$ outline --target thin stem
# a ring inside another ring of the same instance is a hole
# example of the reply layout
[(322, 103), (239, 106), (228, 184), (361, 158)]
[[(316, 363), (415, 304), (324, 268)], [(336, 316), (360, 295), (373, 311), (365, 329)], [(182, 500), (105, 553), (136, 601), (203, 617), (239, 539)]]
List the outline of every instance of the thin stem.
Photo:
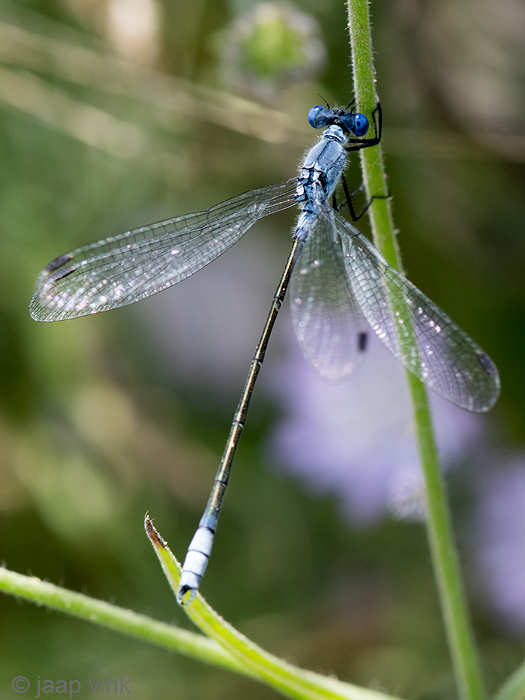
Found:
[[(225, 650), (240, 662), (259, 679), (287, 696), (303, 700), (397, 700), (393, 697), (377, 691), (341, 682), (334, 678), (320, 675), (294, 666), (265, 651), (241, 634), (213, 610), (198, 592), (184, 609), (189, 618), (207, 635), (218, 642)], [(168, 546), (153, 525), (149, 517), (145, 517), (145, 529), (173, 592), (177, 592), (180, 584), (181, 568)]]
[(252, 677), (257, 675), (229, 654), (216, 642), (200, 635), (176, 627), (76, 592), (71, 591), (34, 577), (29, 577), (0, 567), (0, 591), (29, 601), (85, 620), (187, 656)]
[[(465, 700), (482, 700), (484, 693), (479, 664), (461, 578), (444, 488), (440, 470), (426, 390), (420, 380), (407, 371), (408, 384), (412, 402), (420, 458), (426, 484), (427, 504), (427, 528), (434, 570), (438, 587), (445, 626), (459, 694)], [(348, 0), (348, 14), (356, 101), (360, 111), (370, 113), (376, 105), (375, 76), (371, 39), (368, 0)], [(375, 245), (392, 267), (402, 272), (401, 258), (394, 233), (394, 227), (390, 203), (388, 199), (375, 199), (369, 209)], [(360, 154), (364, 182), (368, 197), (387, 195), (386, 180), (382, 151), (380, 144), (377, 148), (361, 150)]]
[(525, 700), (525, 661), (513, 673), (493, 697), (493, 700)]
[[(82, 619), (86, 621), (210, 664), (241, 674), (269, 685), (283, 694), (298, 700), (398, 700), (392, 695), (342, 682), (330, 676), (324, 676), (296, 667), (264, 651), (227, 623), (198, 594), (193, 604), (185, 608), (188, 615), (211, 639), (153, 619), (126, 609), (60, 587), (32, 576), (26, 576), (0, 567), (0, 590), (9, 595)], [(164, 541), (157, 532), (147, 516), (146, 530), (172, 588), (175, 593), (179, 585), (181, 568)]]

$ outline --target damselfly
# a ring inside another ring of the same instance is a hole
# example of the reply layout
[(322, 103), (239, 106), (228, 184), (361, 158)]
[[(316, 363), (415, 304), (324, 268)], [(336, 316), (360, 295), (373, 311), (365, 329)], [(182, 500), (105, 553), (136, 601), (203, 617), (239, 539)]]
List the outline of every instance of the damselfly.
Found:
[(64, 320), (113, 309), (144, 299), (189, 277), (231, 247), (258, 219), (295, 205), (301, 210), (292, 237), (292, 246), (247, 378), (205, 512), (188, 549), (177, 598), (182, 605), (193, 599), (206, 568), (230, 471), (269, 338), (288, 286), (290, 290), (292, 322), (304, 355), (321, 376), (333, 382), (349, 375), (365, 352), (368, 331), (372, 330), (398, 359), (421, 380), (451, 402), (470, 411), (483, 412), (489, 410), (498, 398), (500, 385), (497, 369), (487, 354), (438, 307), (387, 263), (369, 241), (334, 208), (335, 189), (341, 181), (353, 212), (343, 174), (347, 159), (347, 152), (377, 145), (381, 139), (382, 117), (379, 103), (372, 114), (374, 135), (365, 139), (370, 121), (350, 106), (343, 110), (315, 105), (307, 117), (312, 127), (326, 129), (304, 159), (298, 177), (285, 182), (246, 192), (204, 211), (161, 221), (78, 248), (51, 261), (39, 276), (30, 306), (32, 318), (42, 321)]

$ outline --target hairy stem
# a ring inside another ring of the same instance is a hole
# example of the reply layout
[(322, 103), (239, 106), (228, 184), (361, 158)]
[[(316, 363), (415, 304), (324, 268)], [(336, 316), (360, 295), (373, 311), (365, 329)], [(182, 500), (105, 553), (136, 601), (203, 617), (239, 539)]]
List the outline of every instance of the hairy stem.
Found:
[[(413, 407), (416, 436), (426, 486), (427, 504), (427, 528), (433, 565), (438, 587), (446, 631), (459, 694), (465, 700), (481, 700), (484, 695), (479, 663), (463, 588), (442, 476), (440, 470), (426, 390), (420, 380), (407, 371), (408, 384)], [(370, 114), (376, 106), (375, 74), (371, 38), (368, 0), (348, 0), (348, 15), (353, 67), (355, 96), (360, 111)], [(399, 249), (397, 245), (390, 203), (388, 199), (375, 199), (370, 209), (370, 216), (375, 245), (392, 267), (402, 271)], [(381, 146), (360, 150), (363, 178), (368, 197), (387, 195), (386, 178)]]

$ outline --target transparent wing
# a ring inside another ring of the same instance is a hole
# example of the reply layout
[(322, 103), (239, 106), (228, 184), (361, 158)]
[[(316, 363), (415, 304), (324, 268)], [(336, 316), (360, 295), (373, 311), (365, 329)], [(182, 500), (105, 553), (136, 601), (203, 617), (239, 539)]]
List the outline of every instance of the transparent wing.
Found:
[[(493, 406), (499, 396), (500, 384), (497, 368), (486, 353), (438, 307), (411, 283), (387, 264), (385, 260), (369, 241), (347, 221), (334, 213), (334, 219), (341, 239), (345, 265), (354, 294), (364, 315), (372, 329), (397, 358), (414, 374), (431, 388), (456, 405), (474, 412), (485, 412)], [(410, 353), (407, 348), (412, 338), (416, 340), (418, 353)]]
[(295, 332), (305, 357), (321, 376), (330, 381), (342, 380), (352, 372), (364, 354), (369, 327), (359, 308), (348, 280), (339, 237), (334, 227), (334, 220), (331, 212), (322, 215), (307, 240), (294, 270), (290, 283), (290, 298), (292, 319)]
[(205, 211), (177, 217), (142, 227), (80, 247), (51, 261), (38, 277), (34, 294), (30, 304), (30, 313), (34, 319), (42, 321), (64, 320), (104, 311), (133, 303), (169, 287), (188, 277), (216, 258), (230, 247), (260, 218), (294, 205), (296, 180), (291, 180), (247, 192), (225, 201)]

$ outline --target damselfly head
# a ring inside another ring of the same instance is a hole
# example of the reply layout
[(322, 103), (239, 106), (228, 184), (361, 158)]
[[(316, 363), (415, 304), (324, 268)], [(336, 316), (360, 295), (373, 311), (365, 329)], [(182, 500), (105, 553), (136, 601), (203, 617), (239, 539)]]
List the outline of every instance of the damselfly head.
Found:
[(316, 105), (309, 110), (308, 117), (308, 121), (311, 126), (318, 129), (327, 127), (331, 125), (339, 125), (346, 133), (351, 133), (358, 137), (363, 136), (368, 132), (369, 126), (369, 121), (365, 115), (344, 109), (331, 108), (320, 105)]

